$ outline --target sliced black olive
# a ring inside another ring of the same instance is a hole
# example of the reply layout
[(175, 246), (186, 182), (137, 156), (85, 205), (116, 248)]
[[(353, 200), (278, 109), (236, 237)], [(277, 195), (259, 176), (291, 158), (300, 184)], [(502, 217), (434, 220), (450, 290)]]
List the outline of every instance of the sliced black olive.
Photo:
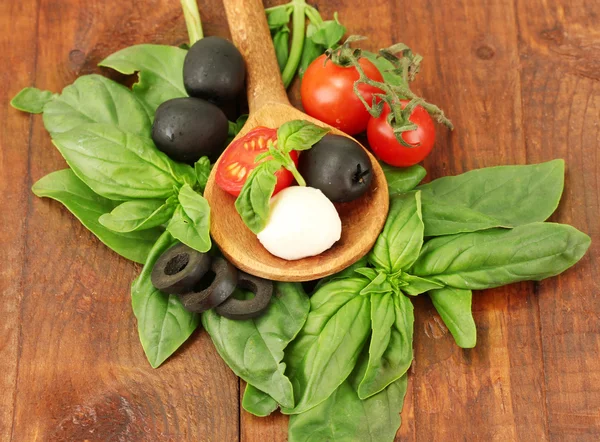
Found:
[(298, 170), (305, 179), (308, 186), (320, 189), (332, 202), (346, 202), (354, 200), (363, 195), (371, 187), (372, 177), (372, 166), (368, 155), (358, 143), (348, 137), (328, 134), (324, 137), (311, 148), (300, 155)]
[(234, 99), (240, 94), (244, 87), (245, 75), (245, 64), (242, 56), (238, 49), (229, 41), (220, 37), (210, 36), (202, 39), (192, 45), (185, 58), (183, 70), (183, 79), (185, 88), (190, 96), (201, 98), (220, 104)]
[(238, 271), (233, 265), (223, 258), (218, 257), (213, 259), (211, 270), (196, 285), (193, 292), (179, 296), (184, 307), (190, 311), (200, 313), (215, 307), (226, 301), (233, 293), (238, 283)]
[(269, 306), (271, 298), (273, 294), (273, 285), (272, 281), (267, 280), (241, 272), (240, 273), (238, 283), (238, 287), (249, 291), (253, 293), (254, 297), (248, 300), (242, 300), (231, 297), (226, 301), (215, 309), (216, 313), (229, 319), (240, 320), (254, 318), (263, 314)]
[(151, 281), (154, 287), (168, 294), (179, 294), (186, 293), (194, 289), (194, 288), (211, 267), (211, 257), (207, 254), (198, 252), (182, 243), (172, 247), (163, 253), (156, 262), (151, 273)]
[(176, 161), (192, 164), (203, 156), (207, 156), (214, 162), (224, 150), (228, 132), (228, 120), (224, 113), (215, 105), (207, 101), (197, 98), (183, 97), (169, 100), (161, 104), (157, 109), (152, 129), (152, 138), (158, 149)]

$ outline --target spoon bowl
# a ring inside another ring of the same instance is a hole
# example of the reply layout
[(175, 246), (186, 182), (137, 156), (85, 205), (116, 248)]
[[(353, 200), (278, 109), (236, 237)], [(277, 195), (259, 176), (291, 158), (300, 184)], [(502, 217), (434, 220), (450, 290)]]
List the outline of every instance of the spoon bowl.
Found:
[[(204, 195), (211, 207), (211, 233), (214, 240), (226, 257), (240, 269), (253, 275), (277, 281), (309, 281), (330, 275), (344, 269), (369, 252), (383, 227), (388, 213), (389, 199), (387, 183), (382, 169), (373, 156), (367, 150), (372, 166), (373, 179), (369, 191), (360, 198), (351, 202), (335, 204), (342, 222), (342, 237), (333, 247), (319, 255), (292, 261), (288, 261), (271, 255), (260, 243), (255, 234), (246, 227), (234, 206), (235, 198), (218, 187), (215, 182), (215, 174), (219, 161), (215, 164), (208, 180)], [(249, 119), (235, 139), (242, 137), (257, 126), (277, 128), (288, 121), (302, 119), (330, 129), (331, 133), (345, 136), (349, 136), (309, 116), (290, 105), (282, 83), (261, 0), (223, 0), (234, 42), (244, 57), (247, 65), (248, 100), (250, 109)]]

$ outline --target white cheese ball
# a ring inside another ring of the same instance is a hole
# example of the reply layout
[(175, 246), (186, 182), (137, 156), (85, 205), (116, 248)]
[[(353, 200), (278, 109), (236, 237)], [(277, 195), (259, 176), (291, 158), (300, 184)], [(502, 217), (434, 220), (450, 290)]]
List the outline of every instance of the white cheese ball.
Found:
[(294, 260), (317, 255), (331, 248), (335, 242), (340, 239), (342, 227), (341, 220), (333, 204), (320, 190), (310, 187), (292, 186), (283, 190), (271, 199), (269, 220), (265, 228), (257, 236), (262, 245), (273, 255), (288, 260)]

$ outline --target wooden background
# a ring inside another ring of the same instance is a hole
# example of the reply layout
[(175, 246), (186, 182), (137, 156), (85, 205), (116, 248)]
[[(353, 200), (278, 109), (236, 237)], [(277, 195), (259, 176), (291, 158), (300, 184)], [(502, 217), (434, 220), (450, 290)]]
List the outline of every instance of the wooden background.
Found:
[[(567, 160), (567, 180), (562, 205), (552, 220), (569, 223), (593, 236), (592, 249), (575, 269), (538, 284), (526, 283), (478, 293), (473, 301), (479, 341), (476, 350), (459, 350), (425, 297), (416, 300), (415, 353), (399, 441), (600, 441), (600, 25), (599, 0), (410, 0), (316, 1), (327, 18), (336, 10), (351, 32), (371, 37), (366, 46), (372, 50), (402, 40), (426, 57), (416, 90), (446, 110), (458, 129), (450, 135), (440, 126), (437, 147), (425, 164), (431, 178), (486, 166), (532, 163), (558, 158)], [(95, 65), (108, 54), (131, 44), (150, 42), (178, 45), (186, 40), (186, 30), (177, 0), (0, 0), (0, 236), (0, 439), (18, 441), (223, 441), (266, 442), (287, 440), (286, 418), (279, 415), (259, 420), (239, 410), (240, 383), (219, 358), (206, 333), (200, 331), (160, 369), (152, 371), (143, 354), (130, 305), (129, 284), (140, 268), (106, 249), (56, 202), (35, 198), (29, 187), (43, 175), (66, 166), (45, 132), (40, 116), (31, 117), (9, 108), (8, 100), (28, 84), (58, 92), (82, 73), (103, 72)], [(206, 33), (227, 35), (222, 4), (216, 0), (200, 1)]]

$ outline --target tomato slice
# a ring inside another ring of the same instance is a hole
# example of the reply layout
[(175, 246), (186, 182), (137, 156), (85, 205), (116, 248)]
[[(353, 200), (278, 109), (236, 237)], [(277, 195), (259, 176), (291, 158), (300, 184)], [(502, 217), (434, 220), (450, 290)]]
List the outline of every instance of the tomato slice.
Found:
[[(218, 163), (215, 179), (218, 186), (225, 191), (236, 197), (239, 195), (248, 176), (251, 172), (260, 163), (255, 163), (255, 158), (260, 154), (268, 151), (268, 142), (277, 143), (277, 130), (264, 127), (257, 127), (235, 141), (226, 149)], [(283, 167), (275, 173), (277, 180), (274, 194), (291, 185), (294, 180), (292, 173)], [(292, 159), (297, 165), (298, 161), (298, 153), (293, 150), (290, 154)], [(264, 161), (272, 157), (267, 157)]]

